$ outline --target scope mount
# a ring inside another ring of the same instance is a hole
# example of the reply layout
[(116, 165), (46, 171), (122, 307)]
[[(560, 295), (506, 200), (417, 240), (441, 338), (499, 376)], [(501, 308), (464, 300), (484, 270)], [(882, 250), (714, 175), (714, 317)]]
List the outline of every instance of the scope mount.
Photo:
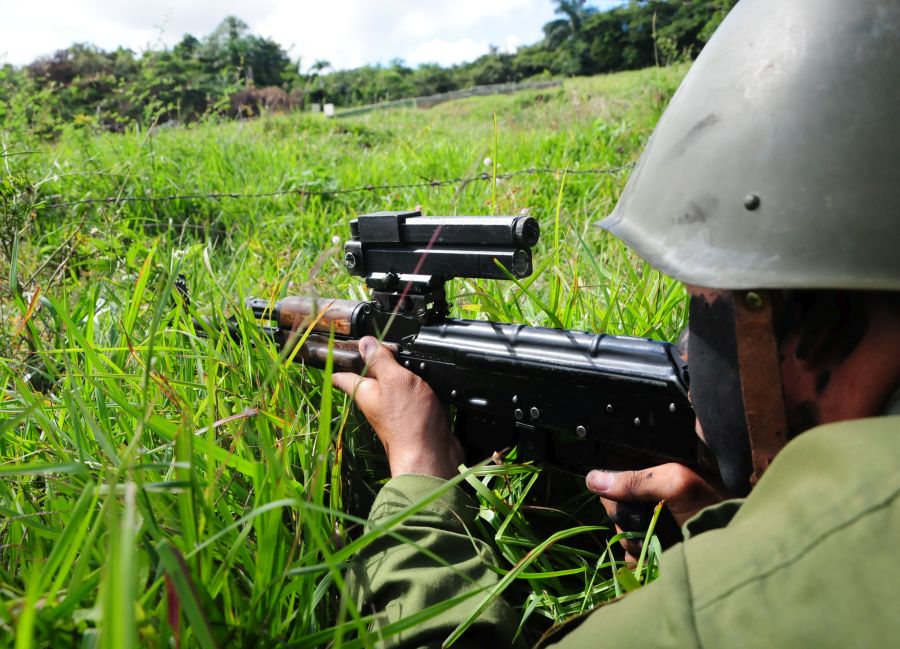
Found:
[(379, 311), (417, 320), (426, 325), (439, 323), (448, 317), (450, 306), (446, 299), (445, 282), (455, 277), (499, 279), (522, 278), (532, 273), (531, 248), (539, 239), (539, 223), (531, 216), (477, 217), (422, 217), (420, 210), (382, 212), (361, 215), (351, 222), (351, 239), (345, 243), (345, 265), (351, 274), (363, 277), (367, 286), (372, 290), (374, 307)]
[(386, 273), (374, 273), (366, 279), (366, 284), (372, 291), (373, 300), (380, 311), (391, 312), (414, 317), (423, 324), (433, 324), (441, 321), (449, 315), (450, 306), (446, 299), (445, 284), (446, 279), (440, 277), (417, 275), (405, 275), (390, 272)]

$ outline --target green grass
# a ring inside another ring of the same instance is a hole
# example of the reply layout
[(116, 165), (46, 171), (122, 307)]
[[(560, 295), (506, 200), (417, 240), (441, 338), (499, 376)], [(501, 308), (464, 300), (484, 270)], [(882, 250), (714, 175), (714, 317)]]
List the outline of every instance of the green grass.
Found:
[[(294, 292), (361, 299), (364, 288), (344, 272), (340, 246), (356, 213), (421, 205), (427, 215), (518, 213), (528, 208), (544, 228), (533, 277), (524, 283), (457, 281), (451, 285), (457, 315), (664, 338), (673, 338), (684, 324), (684, 290), (590, 224), (611, 211), (628, 173), (524, 175), (505, 180), (329, 195), (290, 194), (266, 199), (196, 199), (51, 206), (90, 198), (347, 188), (509, 172), (534, 167), (577, 170), (633, 163), (684, 69), (674, 68), (567, 81), (562, 90), (466, 100), (424, 111), (404, 110), (333, 122), (304, 115), (272, 116), (253, 121), (101, 135), (72, 127), (54, 146), (37, 143), (26, 134), (0, 133), (4, 150), (37, 152), (0, 157), (0, 534), (0, 646), (164, 647), (369, 645), (366, 616), (346, 594), (345, 569), (362, 546), (390, 528), (362, 534), (366, 507), (386, 475), (380, 449), (341, 394), (331, 392), (326, 374), (286, 362), (248, 327), (243, 347), (222, 336), (204, 340), (190, 333), (189, 314), (172, 295), (176, 274), (186, 273), (194, 312), (235, 314), (248, 294), (275, 299)], [(520, 610), (526, 635), (634, 587), (633, 575), (619, 572), (605, 533), (590, 530), (600, 507), (578, 489), (531, 466), (477, 467), (459, 478), (477, 492), (481, 508), (477, 533), (494, 544), (501, 559), (507, 598)], [(643, 574), (655, 575), (658, 546), (652, 546)]]

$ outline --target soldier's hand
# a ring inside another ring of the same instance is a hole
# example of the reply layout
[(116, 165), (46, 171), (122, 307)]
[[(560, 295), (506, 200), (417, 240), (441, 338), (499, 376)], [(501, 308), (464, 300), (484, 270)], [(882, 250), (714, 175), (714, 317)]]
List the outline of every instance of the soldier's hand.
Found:
[(336, 373), (331, 377), (334, 386), (352, 396), (385, 447), (392, 475), (413, 474), (429, 475), (447, 479), (457, 474), (457, 467), (463, 460), (462, 448), (451, 432), (447, 413), (428, 384), (419, 377), (397, 363), (391, 352), (369, 335), (359, 341), (359, 351), (369, 367), (365, 377), (352, 373)]
[[(600, 500), (619, 532), (645, 530), (650, 521), (649, 514), (653, 506), (662, 500), (679, 527), (699, 511), (724, 499), (724, 495), (695, 472), (681, 464), (670, 463), (637, 471), (590, 471), (586, 477), (586, 485), (590, 491), (600, 496)], [(626, 539), (621, 542), (626, 551), (626, 560), (636, 561), (640, 553), (642, 539)]]

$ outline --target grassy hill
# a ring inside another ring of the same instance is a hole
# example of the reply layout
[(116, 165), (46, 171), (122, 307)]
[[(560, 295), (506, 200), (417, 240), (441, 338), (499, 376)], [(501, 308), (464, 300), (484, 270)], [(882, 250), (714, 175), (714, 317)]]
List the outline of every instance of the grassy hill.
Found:
[[(202, 313), (234, 313), (248, 294), (273, 299), (295, 293), (362, 299), (364, 288), (343, 270), (341, 244), (348, 235), (348, 220), (362, 212), (420, 206), (426, 215), (517, 214), (526, 209), (542, 223), (542, 239), (536, 250), (537, 277), (527, 293), (505, 283), (456, 280), (451, 287), (457, 315), (664, 338), (674, 338), (684, 322), (683, 290), (590, 224), (610, 211), (634, 161), (685, 69), (679, 66), (567, 81), (562, 89), (451, 102), (429, 110), (401, 110), (331, 121), (310, 114), (270, 115), (254, 121), (140, 129), (123, 134), (97, 133), (73, 123), (53, 146), (35, 143), (25, 134), (0, 134), (0, 351), (0, 646), (110, 646), (205, 646), (312, 646), (342, 636), (346, 646), (365, 646), (366, 619), (346, 596), (344, 574), (360, 544), (372, 540), (360, 530), (366, 503), (386, 475), (378, 447), (341, 395), (332, 393), (321, 372), (279, 362), (277, 351), (263, 345), (236, 347), (226, 336), (208, 342), (190, 334), (189, 315), (171, 297), (176, 274), (186, 274), (193, 308)], [(619, 593), (603, 538), (560, 546), (540, 554), (508, 593), (531, 632)], [(547, 529), (573, 528), (571, 512), (600, 509), (588, 497), (550, 503), (567, 514), (547, 516), (512, 507), (538, 493), (527, 466), (484, 475), (478, 534), (495, 544), (508, 570), (545, 537)]]

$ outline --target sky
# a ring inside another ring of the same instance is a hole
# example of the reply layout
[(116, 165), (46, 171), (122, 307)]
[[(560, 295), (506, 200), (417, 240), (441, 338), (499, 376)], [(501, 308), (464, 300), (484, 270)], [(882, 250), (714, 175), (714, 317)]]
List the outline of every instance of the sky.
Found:
[[(20, 66), (77, 42), (87, 42), (108, 50), (122, 45), (138, 52), (151, 48), (172, 47), (186, 32), (201, 38), (211, 32), (224, 17), (235, 14), (249, 25), (252, 33), (278, 41), (305, 69), (317, 59), (328, 60), (334, 69), (352, 68), (369, 63), (386, 63), (398, 57), (411, 66), (432, 62), (446, 65), (474, 59), (487, 52), (491, 44), (510, 52), (541, 39), (543, 24), (554, 18), (551, 0), (157, 0), (149, 2), (133, 0), (0, 0), (0, 61)], [(593, 4), (603, 7), (617, 2), (602, 0)]]

